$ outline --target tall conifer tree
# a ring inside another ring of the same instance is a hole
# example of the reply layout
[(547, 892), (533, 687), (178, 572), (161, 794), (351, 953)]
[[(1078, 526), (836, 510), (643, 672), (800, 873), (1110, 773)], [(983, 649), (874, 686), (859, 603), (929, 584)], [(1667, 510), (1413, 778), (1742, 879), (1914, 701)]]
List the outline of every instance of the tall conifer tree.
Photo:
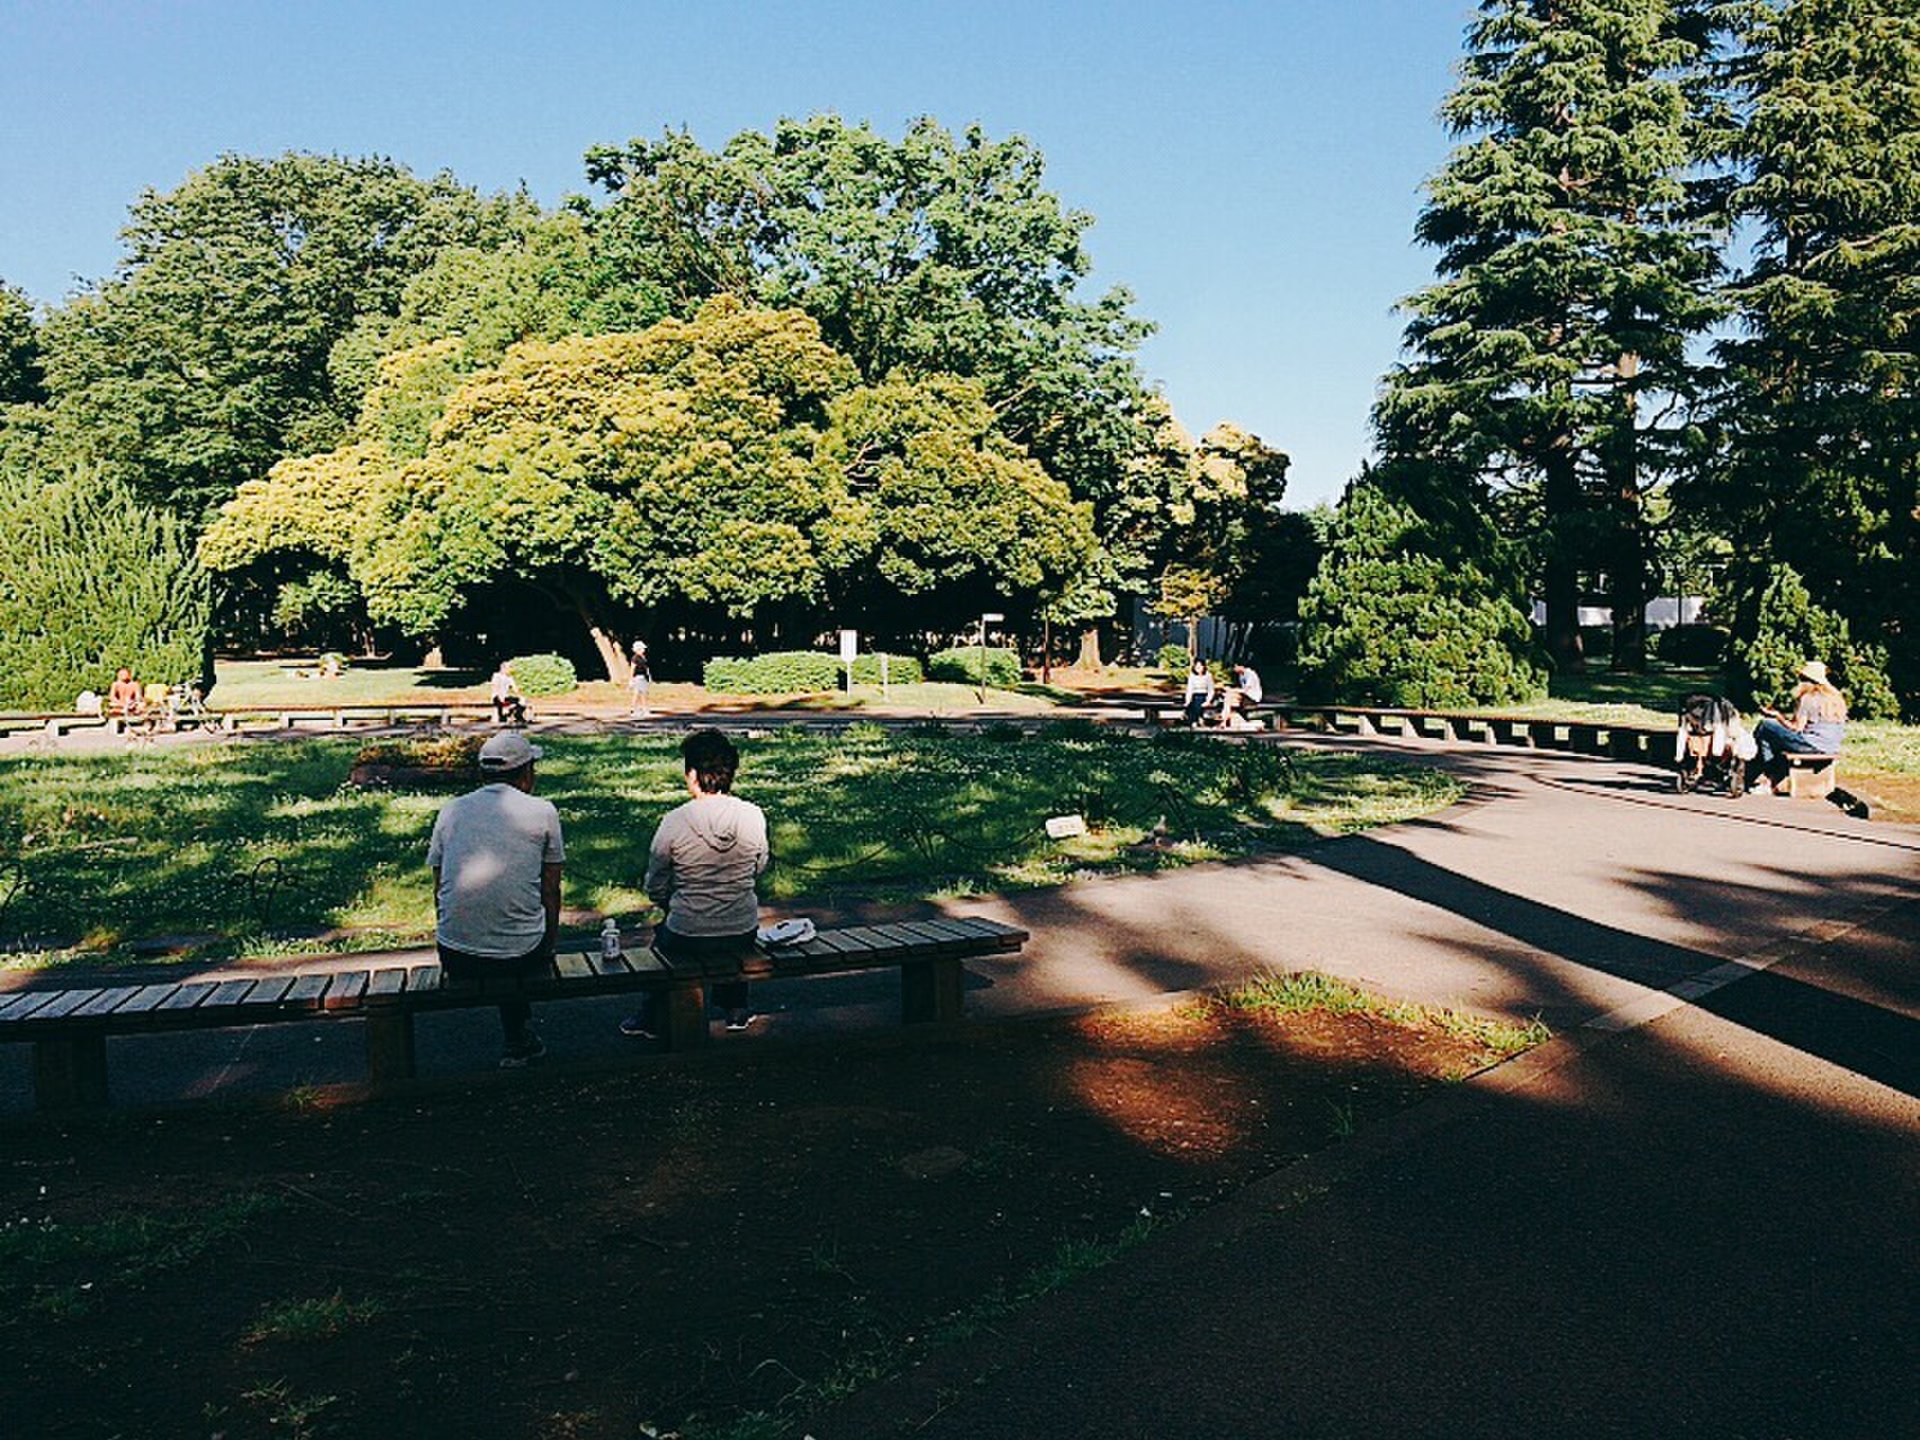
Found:
[(1616, 664), (1640, 664), (1648, 566), (1647, 501), (1679, 436), (1671, 418), (1693, 387), (1686, 340), (1711, 322), (1718, 252), (1687, 183), (1708, 101), (1701, 76), (1715, 29), (1708, 0), (1482, 0), (1458, 86), (1441, 113), (1463, 142), (1432, 182), (1416, 234), (1440, 251), (1438, 282), (1407, 300), (1409, 361), (1391, 375), (1375, 417), (1383, 453), (1404, 473), (1426, 473), (1428, 493), (1463, 487), (1468, 503), (1497, 502), (1510, 524), (1534, 541), (1551, 657), (1564, 670), (1584, 664), (1577, 614), (1583, 569), (1608, 571), (1617, 623)]
[(1920, 7), (1910, 0), (1776, 0), (1761, 6), (1740, 65), (1747, 114), (1732, 149), (1741, 167), (1733, 214), (1757, 227), (1753, 261), (1733, 287), (1742, 322), (1739, 336), (1719, 347), (1727, 368), (1718, 408), (1728, 441), (1725, 464), (1706, 473), (1688, 495), (1726, 526), (1749, 563), (1738, 625), (1749, 638), (1772, 566), (1785, 563), (1804, 576), (1816, 602), (1847, 618), (1858, 641), (1887, 648), (1893, 681), (1909, 711), (1920, 706), (1920, 396)]

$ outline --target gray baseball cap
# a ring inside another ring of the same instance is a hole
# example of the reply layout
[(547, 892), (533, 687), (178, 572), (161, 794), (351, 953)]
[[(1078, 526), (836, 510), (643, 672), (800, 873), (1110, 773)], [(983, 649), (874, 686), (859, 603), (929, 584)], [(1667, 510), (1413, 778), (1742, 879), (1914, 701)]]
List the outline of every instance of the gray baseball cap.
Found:
[(478, 764), (483, 771), (506, 772), (516, 771), (540, 758), (543, 752), (540, 747), (531, 744), (523, 734), (517, 731), (506, 731), (495, 735), (485, 742), (479, 753)]

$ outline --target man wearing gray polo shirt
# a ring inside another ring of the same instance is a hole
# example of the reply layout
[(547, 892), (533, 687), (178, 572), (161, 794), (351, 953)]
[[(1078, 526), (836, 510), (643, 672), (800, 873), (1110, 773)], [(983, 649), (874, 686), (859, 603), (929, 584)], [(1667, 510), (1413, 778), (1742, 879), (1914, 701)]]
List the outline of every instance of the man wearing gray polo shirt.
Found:
[[(480, 750), (481, 787), (446, 804), (436, 819), (427, 853), (434, 881), (439, 959), (449, 980), (461, 981), (516, 974), (542, 975), (551, 963), (558, 929), (564, 844), (558, 814), (552, 803), (534, 797), (534, 763), (543, 753), (518, 731), (495, 734)], [(517, 997), (499, 1005), (504, 1036), (503, 1069), (523, 1066), (545, 1054), (545, 1047), (531, 1026), (531, 1005)]]

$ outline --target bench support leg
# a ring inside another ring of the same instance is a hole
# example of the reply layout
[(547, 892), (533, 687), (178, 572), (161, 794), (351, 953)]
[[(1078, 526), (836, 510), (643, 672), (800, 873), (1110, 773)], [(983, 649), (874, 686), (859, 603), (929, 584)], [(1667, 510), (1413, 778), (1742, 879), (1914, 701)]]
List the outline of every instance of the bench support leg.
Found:
[(369, 1082), (375, 1089), (386, 1088), (413, 1078), (416, 1073), (415, 1039), (412, 1011), (396, 1007), (388, 1009), (373, 1009), (368, 1011), (365, 1023), (365, 1034)]
[(108, 1102), (108, 1078), (105, 1034), (85, 1034), (71, 1037), (42, 1039), (34, 1042), (34, 1073), (36, 1105), (43, 1110), (105, 1107)]
[(694, 1048), (706, 1044), (710, 1037), (707, 1009), (707, 988), (702, 985), (674, 985), (658, 995), (655, 1010), (660, 1040), (663, 1048), (670, 1051)]
[(909, 1024), (958, 1021), (963, 1014), (964, 974), (962, 962), (956, 958), (936, 958), (930, 960), (907, 962), (901, 968), (903, 1022)]

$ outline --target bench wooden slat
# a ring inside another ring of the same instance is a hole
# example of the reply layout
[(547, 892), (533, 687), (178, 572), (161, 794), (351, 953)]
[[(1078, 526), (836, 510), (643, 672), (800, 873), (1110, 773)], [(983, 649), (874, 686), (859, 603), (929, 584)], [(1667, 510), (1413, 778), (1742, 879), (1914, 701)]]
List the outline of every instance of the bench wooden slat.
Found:
[(94, 999), (73, 1012), (74, 1018), (104, 1016), (111, 1013), (139, 990), (139, 986), (121, 986), (101, 991)]
[(0, 1023), (10, 1024), (25, 1021), (37, 1013), (63, 992), (56, 990), (27, 992), (15, 998), (4, 1017), (0, 1017)]
[(628, 953), (626, 959), (636, 975), (664, 975), (670, 972), (659, 956), (650, 948)]
[(143, 986), (124, 1004), (116, 1011), (116, 1015), (125, 1016), (148, 1013), (157, 1008), (181, 987), (170, 982)]
[(554, 969), (562, 979), (585, 979), (597, 972), (584, 953), (570, 952), (560, 952), (554, 956)]
[(914, 932), (910, 926), (903, 924), (877, 924), (869, 928), (876, 934), (902, 948), (904, 955), (917, 955), (927, 953), (936, 945), (927, 936)]
[(69, 1015), (92, 1000), (102, 992), (96, 988), (59, 991), (55, 993), (48, 1003), (35, 1011), (31, 1018), (35, 1024), (50, 1021)]
[(821, 931), (818, 936), (819, 941), (833, 950), (837, 956), (865, 954), (871, 947), (850, 938), (846, 932), (834, 931)]
[(251, 990), (256, 982), (253, 977), (226, 980), (218, 983), (212, 993), (207, 997), (199, 1008), (204, 1011), (234, 1007)]
[(213, 982), (195, 981), (180, 985), (174, 992), (158, 1005), (159, 1010), (169, 1012), (196, 1009), (216, 988)]
[(11, 994), (0, 1000), (0, 1023), (22, 1018), (40, 1005), (45, 1003), (51, 992), (43, 991), (22, 991)]
[(294, 976), (273, 976), (256, 981), (239, 1003), (245, 1008), (276, 1008), (294, 984)]
[(624, 955), (609, 957), (597, 950), (586, 953), (583, 957), (586, 961), (592, 974), (603, 976), (623, 976), (633, 972)]
[(408, 972), (405, 966), (390, 966), (372, 971), (370, 976), (365, 999), (369, 1004), (386, 1002), (404, 992)]
[(408, 977), (407, 994), (414, 995), (440, 990), (442, 977), (440, 964), (435, 963), (411, 967)]
[(282, 1002), (284, 1008), (306, 1011), (320, 1009), (331, 977), (323, 973), (297, 975)]
[(322, 1008), (329, 1010), (345, 1010), (359, 1007), (368, 983), (369, 972), (365, 970), (342, 971), (333, 976), (322, 999)]
[(910, 922), (910, 928), (924, 934), (935, 948), (936, 952), (949, 952), (963, 948), (972, 941), (972, 934), (953, 921), (944, 919)]

